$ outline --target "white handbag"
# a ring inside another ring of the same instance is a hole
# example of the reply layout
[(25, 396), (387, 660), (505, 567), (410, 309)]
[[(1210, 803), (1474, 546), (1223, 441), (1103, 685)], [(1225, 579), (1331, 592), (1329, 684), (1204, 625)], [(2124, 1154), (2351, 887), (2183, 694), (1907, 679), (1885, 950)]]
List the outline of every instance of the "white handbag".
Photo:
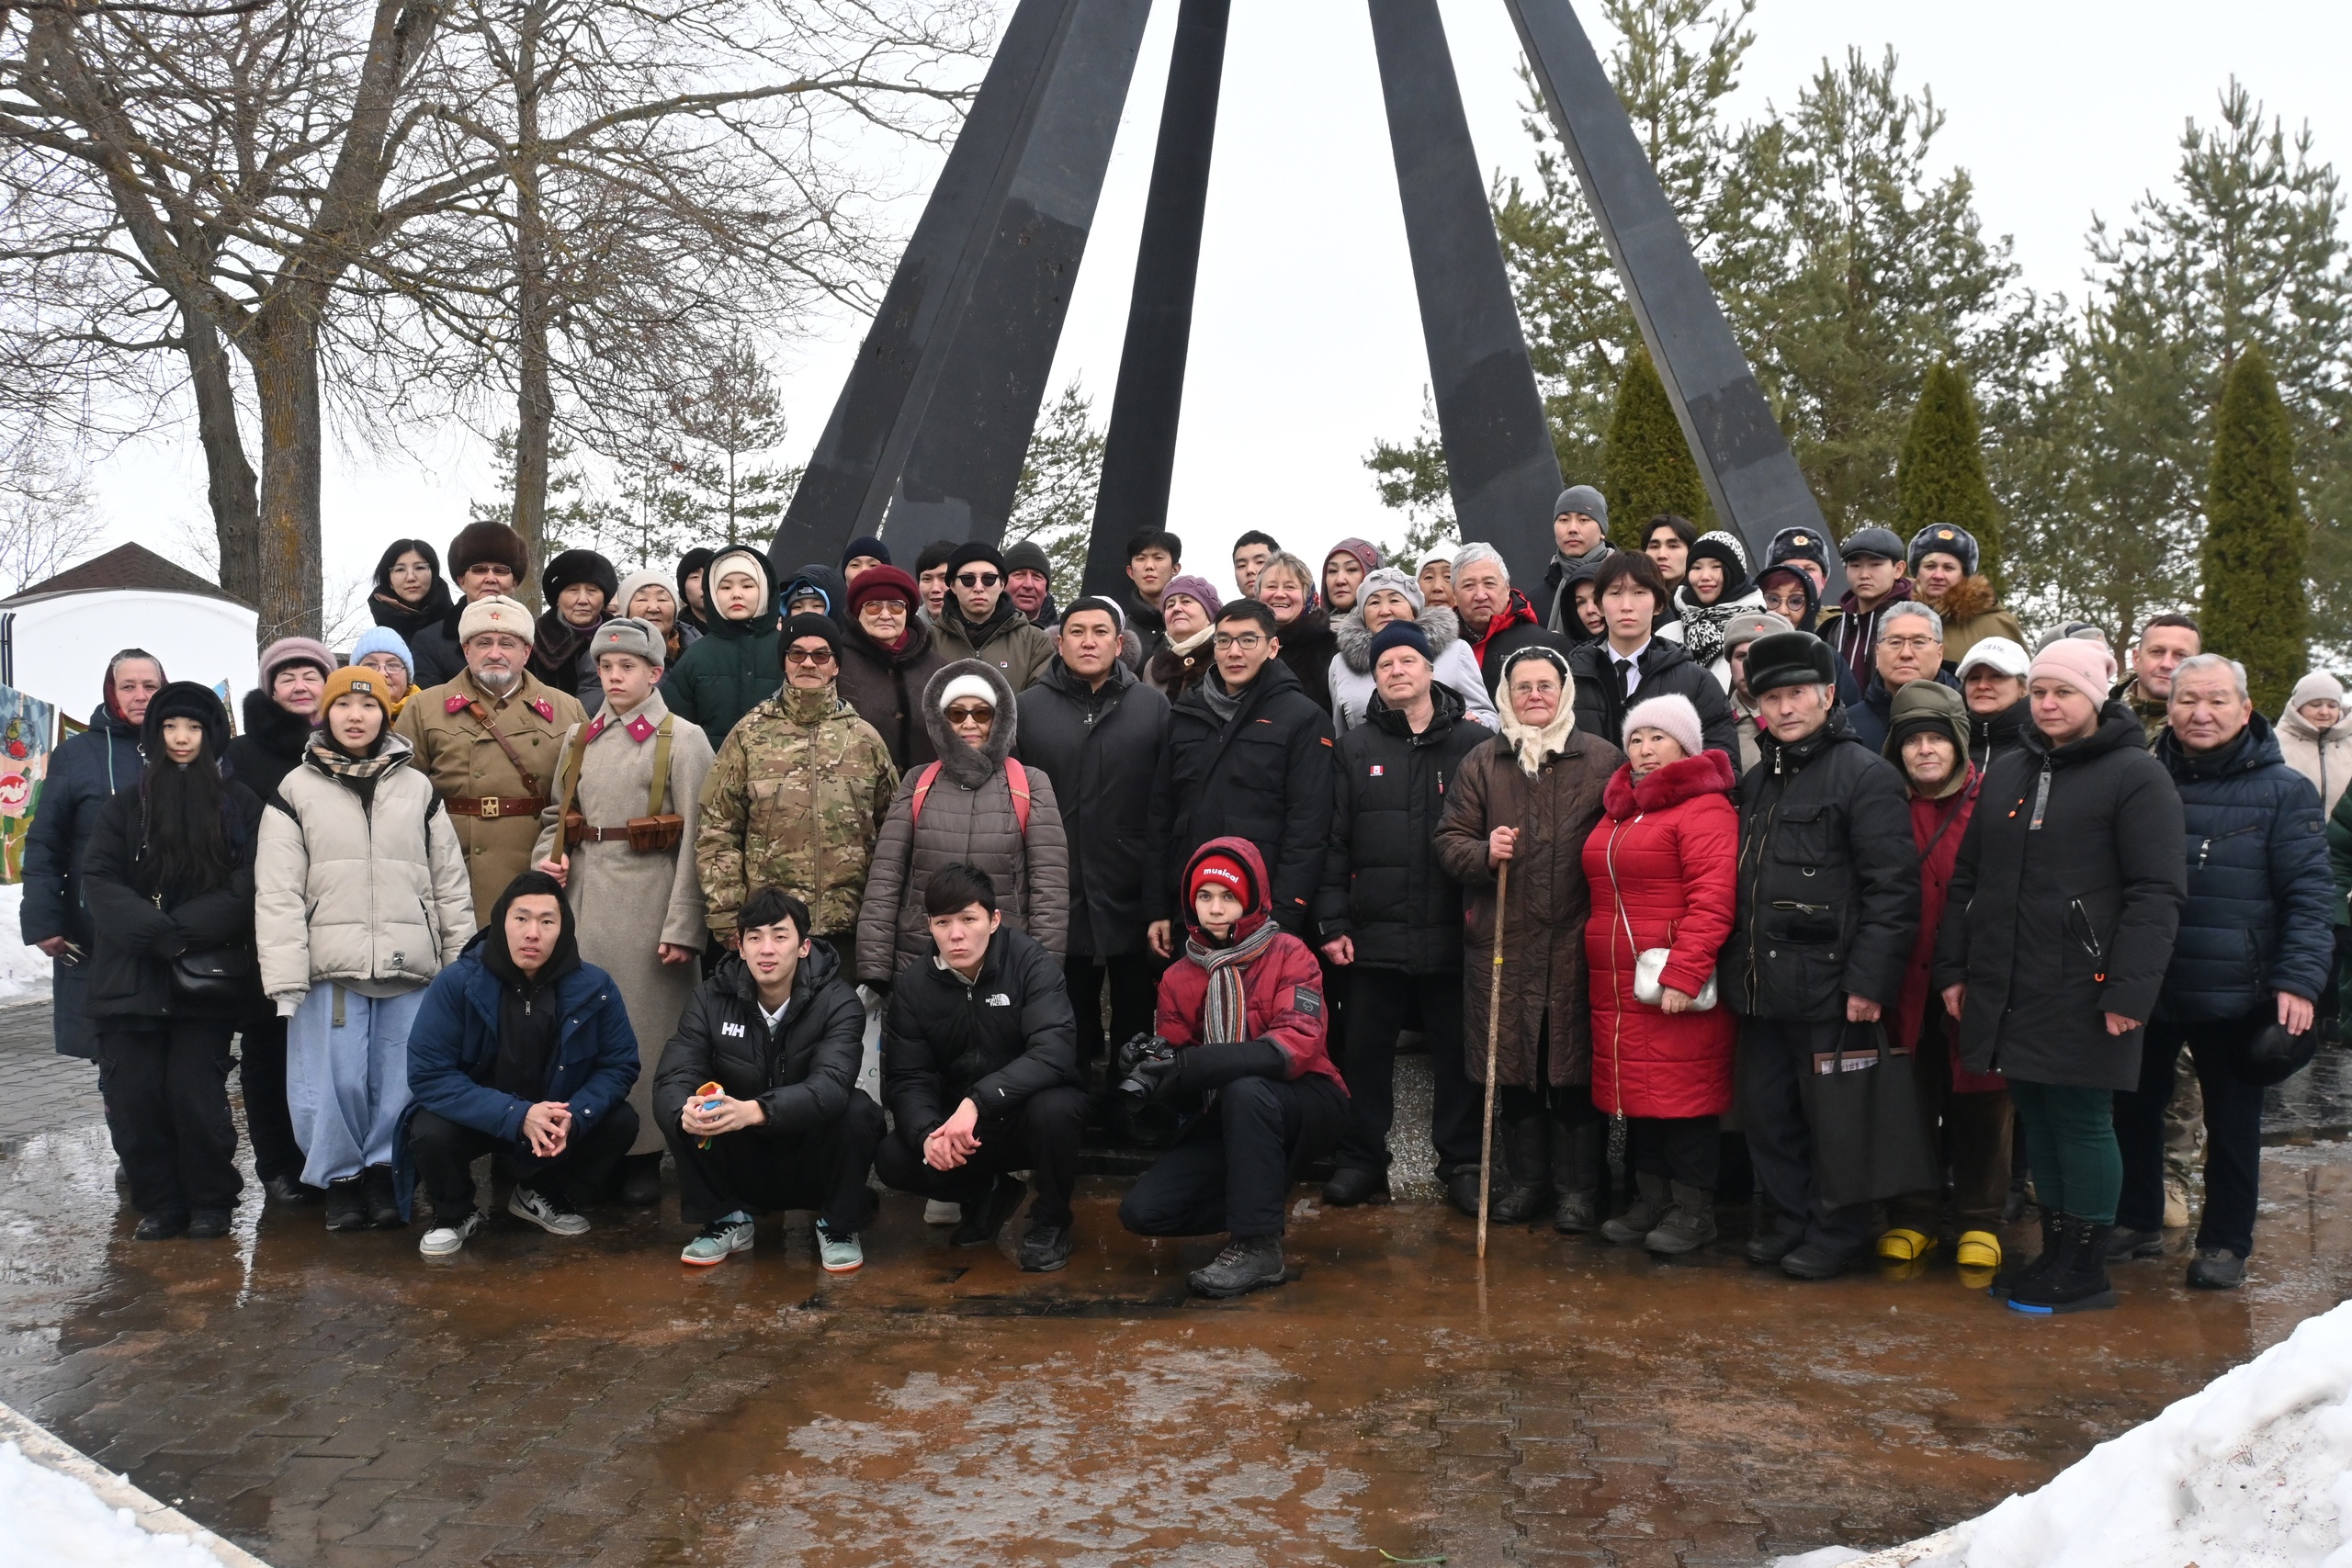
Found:
[[(1671, 956), (1671, 949), (1661, 947), (1639, 951), (1620, 894), (1614, 894), (1615, 881), (1613, 860), (1615, 835), (1613, 828), (1607, 852), (1612, 885), (1612, 897), (1630, 947), (1636, 947), (1634, 991), (1636, 1000), (1649, 1006), (1659, 1006), (1663, 998), (1662, 974)], [(1718, 986), (1713, 971), (1693, 1000), (1690, 1011), (1706, 1011), (1717, 1006)]]

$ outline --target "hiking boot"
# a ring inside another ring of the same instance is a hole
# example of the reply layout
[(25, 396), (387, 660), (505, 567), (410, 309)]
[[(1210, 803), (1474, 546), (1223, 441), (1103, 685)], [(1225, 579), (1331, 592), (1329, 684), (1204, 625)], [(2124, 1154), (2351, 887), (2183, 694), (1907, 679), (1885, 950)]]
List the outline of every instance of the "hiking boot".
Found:
[(2024, 1177), (2013, 1178), (2001, 1212), (2001, 1224), (2016, 1224), (2021, 1219), (2025, 1211), (2033, 1201), (2029, 1182)]
[(1779, 1262), (1782, 1272), (1792, 1278), (1815, 1281), (1829, 1280), (1843, 1272), (1854, 1260), (1856, 1254), (1850, 1251), (1839, 1251), (1821, 1243), (1805, 1241), (1788, 1251)]
[(370, 1224), (379, 1230), (404, 1229), (407, 1222), (401, 1210), (394, 1170), (386, 1165), (365, 1168), (361, 1176), (361, 1186)]
[(1447, 1201), (1466, 1217), (1475, 1219), (1478, 1213), (1480, 1195), (1479, 1168), (1474, 1164), (1458, 1167), (1444, 1179)]
[(1549, 1116), (1538, 1112), (1499, 1128), (1503, 1169), (1489, 1204), (1489, 1220), (1498, 1224), (1524, 1224), (1536, 1219), (1551, 1202), (1553, 1194), (1549, 1179)]
[(2041, 1247), (2030, 1259), (2007, 1256), (1987, 1289), (1987, 1294), (2006, 1301), (2019, 1285), (2035, 1277), (2056, 1262), (2067, 1217), (2063, 1212), (2044, 1209), (2041, 1213)]
[(2243, 1286), (2245, 1277), (2245, 1258), (2226, 1248), (2201, 1248), (2188, 1269), (2187, 1282), (2192, 1288), (2210, 1290), (2233, 1290)]
[(1642, 1238), (1643, 1246), (1651, 1253), (1668, 1257), (1688, 1254), (1716, 1240), (1718, 1233), (1713, 1213), (1713, 1192), (1708, 1189), (1675, 1182), (1668, 1187), (1672, 1203), (1659, 1224)]
[(1331, 1206), (1347, 1207), (1373, 1201), (1389, 1201), (1392, 1196), (1385, 1172), (1359, 1168), (1340, 1168), (1323, 1187), (1322, 1201)]
[(196, 1209), (189, 1215), (185, 1233), (187, 1238), (198, 1240), (220, 1239), (228, 1235), (231, 1228), (231, 1213), (224, 1209)]
[(1261, 1288), (1282, 1285), (1285, 1278), (1285, 1263), (1280, 1236), (1271, 1235), (1249, 1238), (1230, 1237), (1227, 1246), (1210, 1264), (1188, 1275), (1188, 1285), (1198, 1294), (1217, 1299), (1234, 1298)]
[(366, 1194), (359, 1177), (352, 1177), (330, 1182), (325, 1194), (325, 1229), (336, 1233), (364, 1231), (372, 1228)]
[(2104, 1258), (2107, 1263), (2162, 1258), (2165, 1248), (2165, 1236), (2161, 1230), (2138, 1230), (2115, 1226), (2109, 1234)]
[(133, 1239), (139, 1241), (157, 1241), (182, 1237), (189, 1228), (189, 1215), (175, 1213), (156, 1213), (143, 1216), (133, 1232)]
[(960, 1248), (992, 1245), (1002, 1227), (1021, 1203), (1025, 1192), (1025, 1184), (1008, 1174), (997, 1177), (984, 1199), (963, 1205), (964, 1218), (950, 1235), (950, 1244)]
[(683, 1263), (698, 1267), (715, 1266), (735, 1253), (752, 1251), (754, 1239), (754, 1223), (750, 1217), (712, 1220), (683, 1248), (680, 1257)]
[(1019, 1268), (1027, 1272), (1052, 1272), (1060, 1270), (1068, 1265), (1072, 1244), (1070, 1226), (1032, 1223), (1017, 1254)]
[(555, 1235), (573, 1237), (586, 1234), (591, 1228), (590, 1222), (562, 1201), (519, 1184), (513, 1189), (507, 1208), (510, 1214)]
[(828, 1273), (842, 1274), (855, 1272), (863, 1267), (865, 1258), (857, 1235), (854, 1232), (835, 1235), (820, 1218), (816, 1226), (820, 1268)]
[(931, 1198), (925, 1201), (923, 1220), (928, 1226), (949, 1226), (960, 1224), (963, 1215), (962, 1206), (957, 1203)]
[(1616, 1245), (1639, 1244), (1664, 1221), (1672, 1205), (1668, 1177), (1643, 1171), (1634, 1173), (1638, 1196), (1623, 1213), (1606, 1222), (1600, 1228), (1603, 1238)]
[(2061, 1229), (2055, 1259), (2048, 1268), (2019, 1281), (2009, 1294), (2009, 1309), (2038, 1315), (2113, 1308), (2117, 1298), (2106, 1271), (2105, 1261), (2111, 1226), (2095, 1224), (2078, 1216), (2065, 1215)]
[(1745, 1246), (1744, 1254), (1750, 1262), (1770, 1267), (1781, 1263), (1804, 1240), (1803, 1228), (1784, 1222), (1776, 1222), (1772, 1227), (1755, 1232)]
[(436, 1213), (434, 1225), (422, 1237), (419, 1246), (420, 1254), (426, 1258), (446, 1258), (457, 1254), (487, 1220), (486, 1213), (479, 1210), (470, 1210), (459, 1217)]
[(621, 1162), (621, 1172), (617, 1192), (618, 1201), (624, 1206), (645, 1207), (659, 1204), (662, 1195), (661, 1170), (662, 1155), (658, 1152), (646, 1155), (626, 1156)]
[(311, 1206), (321, 1201), (322, 1195), (319, 1189), (305, 1184), (296, 1177), (280, 1174), (266, 1178), (262, 1184), (267, 1200), (289, 1206)]

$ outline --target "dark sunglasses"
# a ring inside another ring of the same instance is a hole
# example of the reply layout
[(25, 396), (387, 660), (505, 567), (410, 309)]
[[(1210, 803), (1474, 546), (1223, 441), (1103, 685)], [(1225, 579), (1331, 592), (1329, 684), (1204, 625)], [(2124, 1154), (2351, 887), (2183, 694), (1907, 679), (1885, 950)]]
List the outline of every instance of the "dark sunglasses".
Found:
[(996, 586), (1001, 579), (996, 572), (976, 573), (967, 572), (958, 576), (957, 581), (960, 585), (968, 588)]
[(831, 663), (834, 660), (834, 653), (828, 648), (820, 648), (814, 650), (794, 648), (786, 650), (785, 657), (788, 662), (811, 666)]

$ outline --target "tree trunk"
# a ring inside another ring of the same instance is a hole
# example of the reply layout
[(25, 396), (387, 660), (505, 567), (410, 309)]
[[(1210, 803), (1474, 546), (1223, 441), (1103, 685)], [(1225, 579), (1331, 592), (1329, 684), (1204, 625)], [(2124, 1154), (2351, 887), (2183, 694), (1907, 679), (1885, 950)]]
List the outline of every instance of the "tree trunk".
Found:
[(259, 522), (255, 476), (243, 447), (238, 412), (227, 353), (210, 318), (182, 304), (183, 337), (198, 412), (198, 426), (208, 474), (208, 495), (216, 528), (219, 584), (232, 596), (257, 607), (260, 603)]
[(263, 646), (289, 635), (320, 638), (323, 632), (321, 536), (322, 425), (315, 319), (297, 298), (281, 296), (259, 311), (242, 345), (254, 373), (261, 419), (262, 461), (258, 525), (258, 640)]
[(514, 446), (513, 525), (523, 538), (531, 570), (517, 588), (526, 604), (541, 609), (537, 568), (544, 564), (553, 410), (548, 337), (552, 306), (548, 275), (548, 247), (540, 182), (538, 39), (546, 19), (543, 6), (526, 6), (520, 22), (514, 74), (517, 146), (510, 174), (516, 198), (515, 250), (518, 354), (517, 429)]

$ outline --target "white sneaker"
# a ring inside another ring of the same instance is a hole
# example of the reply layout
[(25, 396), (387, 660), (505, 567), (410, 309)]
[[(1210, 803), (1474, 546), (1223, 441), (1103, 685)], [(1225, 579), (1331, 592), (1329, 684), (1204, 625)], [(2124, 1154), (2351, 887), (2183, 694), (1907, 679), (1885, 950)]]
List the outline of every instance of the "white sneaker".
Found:
[(682, 1262), (706, 1268), (720, 1263), (734, 1253), (750, 1251), (753, 1246), (754, 1225), (751, 1219), (735, 1221), (716, 1220), (707, 1224), (700, 1233), (685, 1246), (681, 1254)]
[(836, 1238), (821, 1220), (817, 1224), (815, 1232), (819, 1244), (821, 1268), (827, 1272), (839, 1274), (857, 1271), (864, 1264), (862, 1247), (855, 1233)]
[(420, 1255), (428, 1258), (443, 1258), (452, 1256), (460, 1251), (470, 1237), (484, 1223), (487, 1215), (476, 1209), (455, 1225), (437, 1224), (424, 1234), (419, 1244)]
[(959, 1203), (934, 1200), (926, 1200), (923, 1218), (926, 1224), (936, 1226), (950, 1226), (959, 1224), (962, 1219), (962, 1207)]
[(518, 1185), (513, 1189), (507, 1208), (510, 1214), (556, 1235), (572, 1237), (587, 1234), (591, 1228), (588, 1219), (532, 1189)]

